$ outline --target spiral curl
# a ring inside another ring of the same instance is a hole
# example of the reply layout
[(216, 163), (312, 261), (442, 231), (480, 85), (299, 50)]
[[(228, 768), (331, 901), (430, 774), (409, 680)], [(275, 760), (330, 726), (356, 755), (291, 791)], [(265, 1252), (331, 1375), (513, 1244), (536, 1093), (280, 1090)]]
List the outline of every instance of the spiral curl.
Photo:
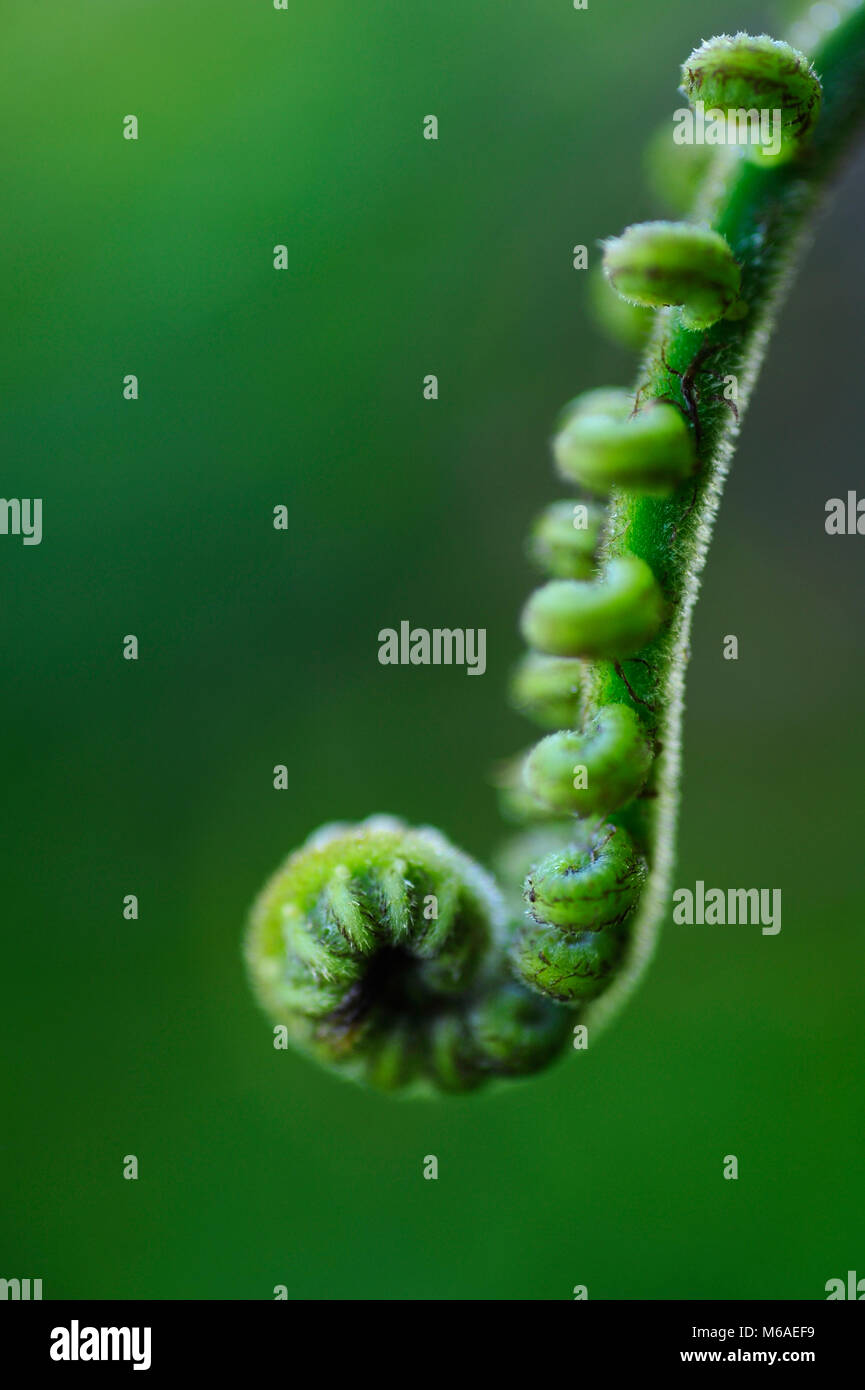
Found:
[(640, 719), (627, 704), (614, 704), (602, 707), (581, 730), (569, 730), (553, 733), (536, 745), (523, 763), (524, 782), (530, 794), (553, 812), (580, 816), (607, 815), (631, 801), (644, 786), (653, 758), (651, 742)]
[(537, 992), (565, 1004), (584, 1003), (600, 995), (624, 954), (626, 942), (625, 926), (637, 905), (648, 871), (647, 861), (637, 851), (624, 828), (609, 824), (591, 824), (576, 828), (566, 849), (548, 855), (529, 873), (524, 890), (527, 907), (524, 918), (511, 949), (511, 960), (517, 974)]
[[(334, 825), (317, 832), (269, 881), (253, 907), (246, 939), (246, 962), (260, 1004), (285, 1028), (295, 1047), (349, 1075), (387, 1091), (414, 1085), (414, 1089), (471, 1090), (496, 1074), (513, 1075), (544, 1064), (561, 1039), (562, 1019), (522, 990), (504, 969), (507, 938), (505, 907), (493, 879), (432, 828), (412, 829), (394, 819), (378, 816), (356, 826)], [(504, 1042), (519, 1021), (521, 1048), (509, 1049)]]
[[(507, 853), (511, 881), (522, 878), (522, 893), (505, 901), (490, 876), (431, 828), (412, 829), (389, 817), (325, 828), (294, 853), (266, 886), (253, 907), (246, 938), (247, 966), (256, 996), (298, 1049), (347, 1076), (389, 1091), (467, 1092), (492, 1079), (521, 1076), (542, 1068), (563, 1048), (574, 1024), (626, 967), (640, 903), (653, 870), (654, 832), (644, 809), (656, 794), (659, 714), (631, 685), (624, 666), (651, 673), (676, 603), (658, 544), (610, 545), (637, 498), (667, 498), (681, 516), (702, 471), (694, 399), (640, 401), (625, 390), (603, 388), (572, 400), (557, 421), (552, 447), (557, 472), (592, 496), (552, 503), (534, 523), (529, 556), (549, 578), (525, 604), (520, 625), (529, 649), (512, 678), (511, 697), (518, 710), (550, 733), (510, 762), (499, 779), (509, 815), (539, 825), (519, 838)], [(604, 270), (608, 283), (627, 303), (678, 315), (686, 336), (744, 316), (742, 272), (725, 238), (710, 227), (681, 222), (637, 224), (604, 244)], [(763, 36), (736, 35), (704, 43), (683, 67), (683, 90), (712, 104), (750, 107), (775, 103), (784, 111), (784, 156), (791, 159), (809, 136), (820, 108), (820, 85), (804, 56)], [(606, 516), (597, 497), (613, 499)]]

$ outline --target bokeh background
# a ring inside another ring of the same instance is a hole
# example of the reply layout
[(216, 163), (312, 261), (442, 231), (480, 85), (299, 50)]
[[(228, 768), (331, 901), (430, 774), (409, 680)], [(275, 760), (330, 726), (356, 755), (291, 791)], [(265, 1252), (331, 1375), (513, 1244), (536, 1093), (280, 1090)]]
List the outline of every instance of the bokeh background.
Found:
[[(242, 976), (240, 941), (247, 905), (273, 867), (321, 821), (387, 811), (440, 826), (467, 851), (488, 858), (502, 833), (487, 769), (532, 736), (503, 697), (519, 647), (515, 618), (534, 578), (522, 555), (528, 520), (558, 492), (546, 444), (557, 409), (580, 389), (632, 380), (635, 360), (597, 331), (570, 250), (662, 210), (647, 191), (641, 168), (646, 139), (677, 105), (677, 65), (704, 36), (739, 27), (781, 33), (792, 8), (727, 0), (607, 0), (577, 14), (567, 1), (335, 0), (275, 13), (269, 0), (95, 0), (73, 5), (2, 0), (8, 59), (0, 99), (3, 130), (2, 493), (45, 498), (42, 546), (0, 537), (2, 688), (2, 1275), (43, 1278), (45, 1298), (269, 1298), (279, 1283), (296, 1299), (570, 1298), (580, 1282), (593, 1298), (823, 1298), (826, 1280), (863, 1266), (863, 890), (861, 836), (863, 539), (825, 536), (824, 501), (861, 484), (864, 153), (850, 161), (779, 327), (726, 493), (696, 619), (685, 731), (685, 778), (677, 884), (782, 887), (784, 930), (667, 928), (645, 986), (605, 1039), (528, 1083), (438, 1104), (378, 1099), (278, 1051)], [(488, 628), (488, 673), (378, 666), (376, 633), (405, 617), (420, 625)], [(724, 634), (740, 636), (739, 663), (721, 660)], [(138, 664), (120, 659), (124, 634), (140, 637)], [(440, 375), (440, 401), (421, 400), (425, 373)], [(140, 921), (123, 921), (122, 897), (140, 895)], [(439, 143), (420, 138), (426, 113), (440, 117)], [(274, 764), (289, 765), (291, 790), (272, 790)], [(122, 400), (122, 377), (139, 374), (140, 400)], [(739, 1182), (722, 1181), (723, 1155), (739, 1156)], [(125, 114), (140, 117), (138, 143), (120, 138)], [(274, 244), (289, 245), (290, 270), (272, 270)], [(123, 1155), (139, 1156), (140, 1180), (122, 1180)], [(291, 511), (287, 534), (270, 524), (277, 503)], [(423, 1181), (422, 1159), (437, 1154), (440, 1180)]]

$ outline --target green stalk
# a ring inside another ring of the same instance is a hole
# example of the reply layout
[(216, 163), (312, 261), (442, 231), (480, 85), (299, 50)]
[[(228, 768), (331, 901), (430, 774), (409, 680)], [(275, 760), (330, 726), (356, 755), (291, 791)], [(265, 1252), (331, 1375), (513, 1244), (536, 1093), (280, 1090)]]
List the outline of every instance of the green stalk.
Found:
[(865, 7), (859, 6), (810, 53), (823, 85), (823, 106), (809, 141), (791, 162), (774, 168), (752, 164), (730, 150), (721, 151), (693, 210), (693, 220), (706, 223), (725, 237), (743, 271), (741, 296), (749, 311), (739, 320), (722, 319), (703, 334), (684, 329), (679, 310), (661, 310), (636, 383), (642, 399), (672, 398), (686, 408), (680, 376), (706, 348), (718, 349), (705, 361), (719, 377), (735, 375), (738, 385), (738, 418), (720, 396), (721, 384), (712, 376), (699, 376), (699, 477), (663, 499), (614, 493), (600, 552), (601, 562), (633, 554), (651, 566), (672, 612), (659, 636), (634, 659), (617, 667), (608, 661), (591, 662), (586, 678), (585, 720), (606, 703), (624, 702), (638, 711), (660, 746), (645, 796), (612, 820), (626, 824), (649, 859), (651, 872), (632, 926), (626, 964), (611, 987), (584, 1015), (596, 1027), (609, 1021), (633, 990), (654, 951), (658, 927), (669, 906), (679, 791), (682, 712), (692, 613), (718, 507), (744, 413), (752, 395), (778, 311), (788, 291), (815, 211), (865, 115)]

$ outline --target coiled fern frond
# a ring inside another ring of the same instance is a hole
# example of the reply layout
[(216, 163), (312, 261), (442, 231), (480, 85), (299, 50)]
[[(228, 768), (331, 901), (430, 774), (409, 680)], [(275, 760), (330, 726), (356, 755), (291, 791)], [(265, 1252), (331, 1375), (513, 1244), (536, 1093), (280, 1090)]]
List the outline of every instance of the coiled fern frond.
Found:
[[(296, 1047), (346, 1075), (385, 1089), (470, 1091), (489, 1079), (522, 1076), (549, 1064), (581, 1022), (592, 1028), (612, 1017), (646, 968), (669, 894), (678, 792), (680, 725), (691, 616), (713, 522), (735, 440), (808, 219), (865, 110), (865, 10), (858, 4), (805, 55), (766, 36), (722, 36), (700, 46), (682, 67), (684, 94), (720, 108), (771, 108), (782, 113), (779, 151), (718, 149), (689, 222), (637, 224), (604, 245), (607, 281), (631, 304), (655, 310), (655, 324), (633, 394), (619, 388), (590, 391), (565, 408), (552, 448), (560, 477), (587, 494), (548, 507), (532, 529), (530, 555), (550, 577), (525, 606), (521, 626), (530, 650), (513, 679), (516, 706), (551, 733), (510, 764), (501, 777), (506, 813), (534, 824), (504, 852), (505, 896), (488, 874), (431, 828), (415, 830), (389, 818), (324, 828), (290, 857), (257, 898), (246, 937), (246, 965), (259, 1000)], [(718, 377), (737, 382), (733, 401), (711, 386)]]
[(452, 1091), (471, 1090), (490, 1077), (523, 1074), (547, 1063), (559, 1048), (569, 1020), (546, 1000), (529, 995), (506, 972), (507, 911), (493, 879), (433, 828), (411, 829), (391, 817), (375, 817), (357, 826), (336, 825), (323, 828), (287, 860), (263, 891), (254, 907), (247, 939), (247, 961), (260, 1001), (299, 1048), (352, 1076), (389, 1090), (408, 1085)]

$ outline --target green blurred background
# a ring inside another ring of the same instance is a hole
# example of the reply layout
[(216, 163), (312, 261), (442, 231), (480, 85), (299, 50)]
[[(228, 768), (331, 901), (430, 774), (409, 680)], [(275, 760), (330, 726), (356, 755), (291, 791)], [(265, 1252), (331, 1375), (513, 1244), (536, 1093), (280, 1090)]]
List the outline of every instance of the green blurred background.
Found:
[[(3, 743), (3, 1098), (0, 1275), (43, 1278), (45, 1298), (269, 1298), (278, 1283), (295, 1299), (564, 1298), (586, 1283), (590, 1298), (823, 1298), (825, 1281), (865, 1264), (862, 1188), (862, 540), (824, 535), (824, 502), (861, 482), (864, 157), (850, 163), (779, 328), (726, 493), (696, 619), (688, 699), (678, 884), (782, 887), (784, 930), (667, 928), (645, 986), (605, 1038), (530, 1082), (439, 1104), (378, 1099), (275, 1049), (242, 975), (239, 940), (248, 903), (281, 858), (321, 821), (387, 811), (440, 826), (466, 850), (488, 858), (502, 833), (487, 769), (531, 737), (503, 698), (521, 604), (534, 579), (522, 555), (528, 521), (557, 491), (546, 443), (556, 411), (581, 388), (631, 381), (635, 363), (595, 329), (570, 249), (660, 212), (640, 173), (645, 141), (678, 104), (677, 66), (704, 36), (740, 27), (783, 33), (789, 6), (683, 0), (495, 3), (491, 0), (335, 0), (275, 13), (270, 0), (91, 0), (75, 5), (3, 0), (8, 59), (0, 96), (3, 149), (2, 493), (45, 498), (42, 546), (0, 537)], [(488, 672), (378, 666), (376, 632), (406, 617), (420, 625), (488, 628)], [(724, 634), (740, 636), (739, 663), (721, 660)], [(289, 765), (291, 791), (272, 790), (273, 764)], [(421, 400), (425, 373), (440, 375), (440, 401)], [(120, 659), (125, 633), (140, 638), (138, 664)], [(140, 895), (140, 921), (122, 920), (125, 893)], [(439, 143), (420, 138), (426, 113), (440, 117)], [(289, 245), (290, 271), (272, 270), (274, 244)], [(140, 117), (138, 143), (120, 138), (125, 114)], [(123, 1155), (139, 1156), (139, 1182), (122, 1180)], [(439, 1182), (422, 1180), (423, 1155), (439, 1156)], [(122, 377), (139, 375), (140, 400), (122, 400)], [(290, 507), (289, 532), (271, 527), (276, 503)], [(727, 1153), (739, 1156), (739, 1182), (721, 1180)]]

